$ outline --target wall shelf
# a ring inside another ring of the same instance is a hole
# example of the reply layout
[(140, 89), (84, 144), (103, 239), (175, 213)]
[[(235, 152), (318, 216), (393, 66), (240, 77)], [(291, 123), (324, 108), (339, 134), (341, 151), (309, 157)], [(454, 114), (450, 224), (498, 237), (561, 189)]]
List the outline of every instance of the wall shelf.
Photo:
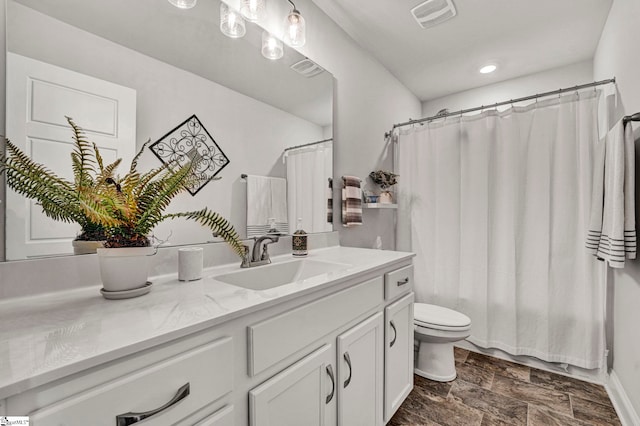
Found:
[(363, 208), (374, 209), (397, 209), (398, 205), (397, 204), (393, 204), (373, 203), (363, 203)]

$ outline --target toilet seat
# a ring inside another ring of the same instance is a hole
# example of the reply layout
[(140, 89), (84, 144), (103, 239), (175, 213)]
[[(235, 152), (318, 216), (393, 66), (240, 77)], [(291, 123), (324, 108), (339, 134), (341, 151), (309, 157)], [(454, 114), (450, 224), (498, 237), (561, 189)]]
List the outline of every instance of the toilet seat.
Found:
[(437, 330), (454, 331), (463, 331), (471, 328), (471, 321), (469, 317), (459, 312), (440, 306), (422, 303), (414, 303), (414, 325)]

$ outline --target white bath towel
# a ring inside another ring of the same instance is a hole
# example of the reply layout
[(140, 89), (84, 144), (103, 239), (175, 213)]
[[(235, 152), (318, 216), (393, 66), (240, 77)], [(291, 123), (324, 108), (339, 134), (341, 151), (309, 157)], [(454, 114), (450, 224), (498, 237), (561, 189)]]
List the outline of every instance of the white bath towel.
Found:
[(611, 267), (618, 268), (624, 267), (625, 259), (636, 259), (635, 199), (635, 154), (632, 127), (630, 123), (625, 126), (621, 120), (608, 132), (604, 140), (600, 141), (595, 158), (592, 203), (586, 248), (599, 259), (606, 260)]
[(286, 180), (282, 178), (268, 177), (264, 176), (248, 175), (246, 179), (247, 183), (247, 236), (250, 237), (264, 235), (270, 231), (270, 218), (275, 219), (276, 230), (280, 233), (285, 234), (289, 233), (288, 226), (287, 211)]

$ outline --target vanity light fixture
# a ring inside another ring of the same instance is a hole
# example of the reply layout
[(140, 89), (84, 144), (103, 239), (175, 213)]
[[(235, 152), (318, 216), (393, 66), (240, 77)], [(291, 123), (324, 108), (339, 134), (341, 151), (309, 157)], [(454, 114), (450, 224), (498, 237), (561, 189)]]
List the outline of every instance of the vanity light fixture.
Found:
[(181, 9), (189, 9), (193, 8), (196, 4), (198, 0), (167, 0), (173, 5)]
[(263, 56), (268, 59), (275, 60), (282, 58), (284, 53), (284, 50), (282, 41), (278, 39), (267, 31), (263, 31), (262, 36), (262, 47), (261, 51)]
[(241, 3), (240, 11), (245, 19), (251, 22), (256, 22), (263, 19), (266, 13), (266, 0), (242, 0)]
[(246, 32), (246, 28), (245, 21), (240, 13), (235, 10), (231, 9), (228, 5), (221, 1), (220, 8), (220, 29), (223, 34), (231, 38), (240, 38), (244, 36)]
[(483, 74), (488, 74), (494, 72), (497, 68), (497, 66), (493, 64), (489, 64), (480, 68), (479, 72)]
[(294, 3), (290, 0), (288, 0), (291, 4), (293, 8), (285, 19), (284, 41), (289, 45), (293, 47), (300, 47), (304, 45), (306, 40), (305, 27), (305, 20), (297, 9)]

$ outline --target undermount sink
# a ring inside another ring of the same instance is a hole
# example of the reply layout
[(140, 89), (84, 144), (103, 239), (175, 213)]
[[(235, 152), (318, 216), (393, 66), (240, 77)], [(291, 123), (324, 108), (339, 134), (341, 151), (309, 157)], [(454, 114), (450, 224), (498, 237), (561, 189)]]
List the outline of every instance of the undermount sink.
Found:
[(308, 279), (313, 277), (348, 268), (347, 264), (307, 259), (297, 259), (289, 261), (250, 268), (235, 272), (213, 277), (216, 280), (229, 284), (253, 290), (264, 290)]

